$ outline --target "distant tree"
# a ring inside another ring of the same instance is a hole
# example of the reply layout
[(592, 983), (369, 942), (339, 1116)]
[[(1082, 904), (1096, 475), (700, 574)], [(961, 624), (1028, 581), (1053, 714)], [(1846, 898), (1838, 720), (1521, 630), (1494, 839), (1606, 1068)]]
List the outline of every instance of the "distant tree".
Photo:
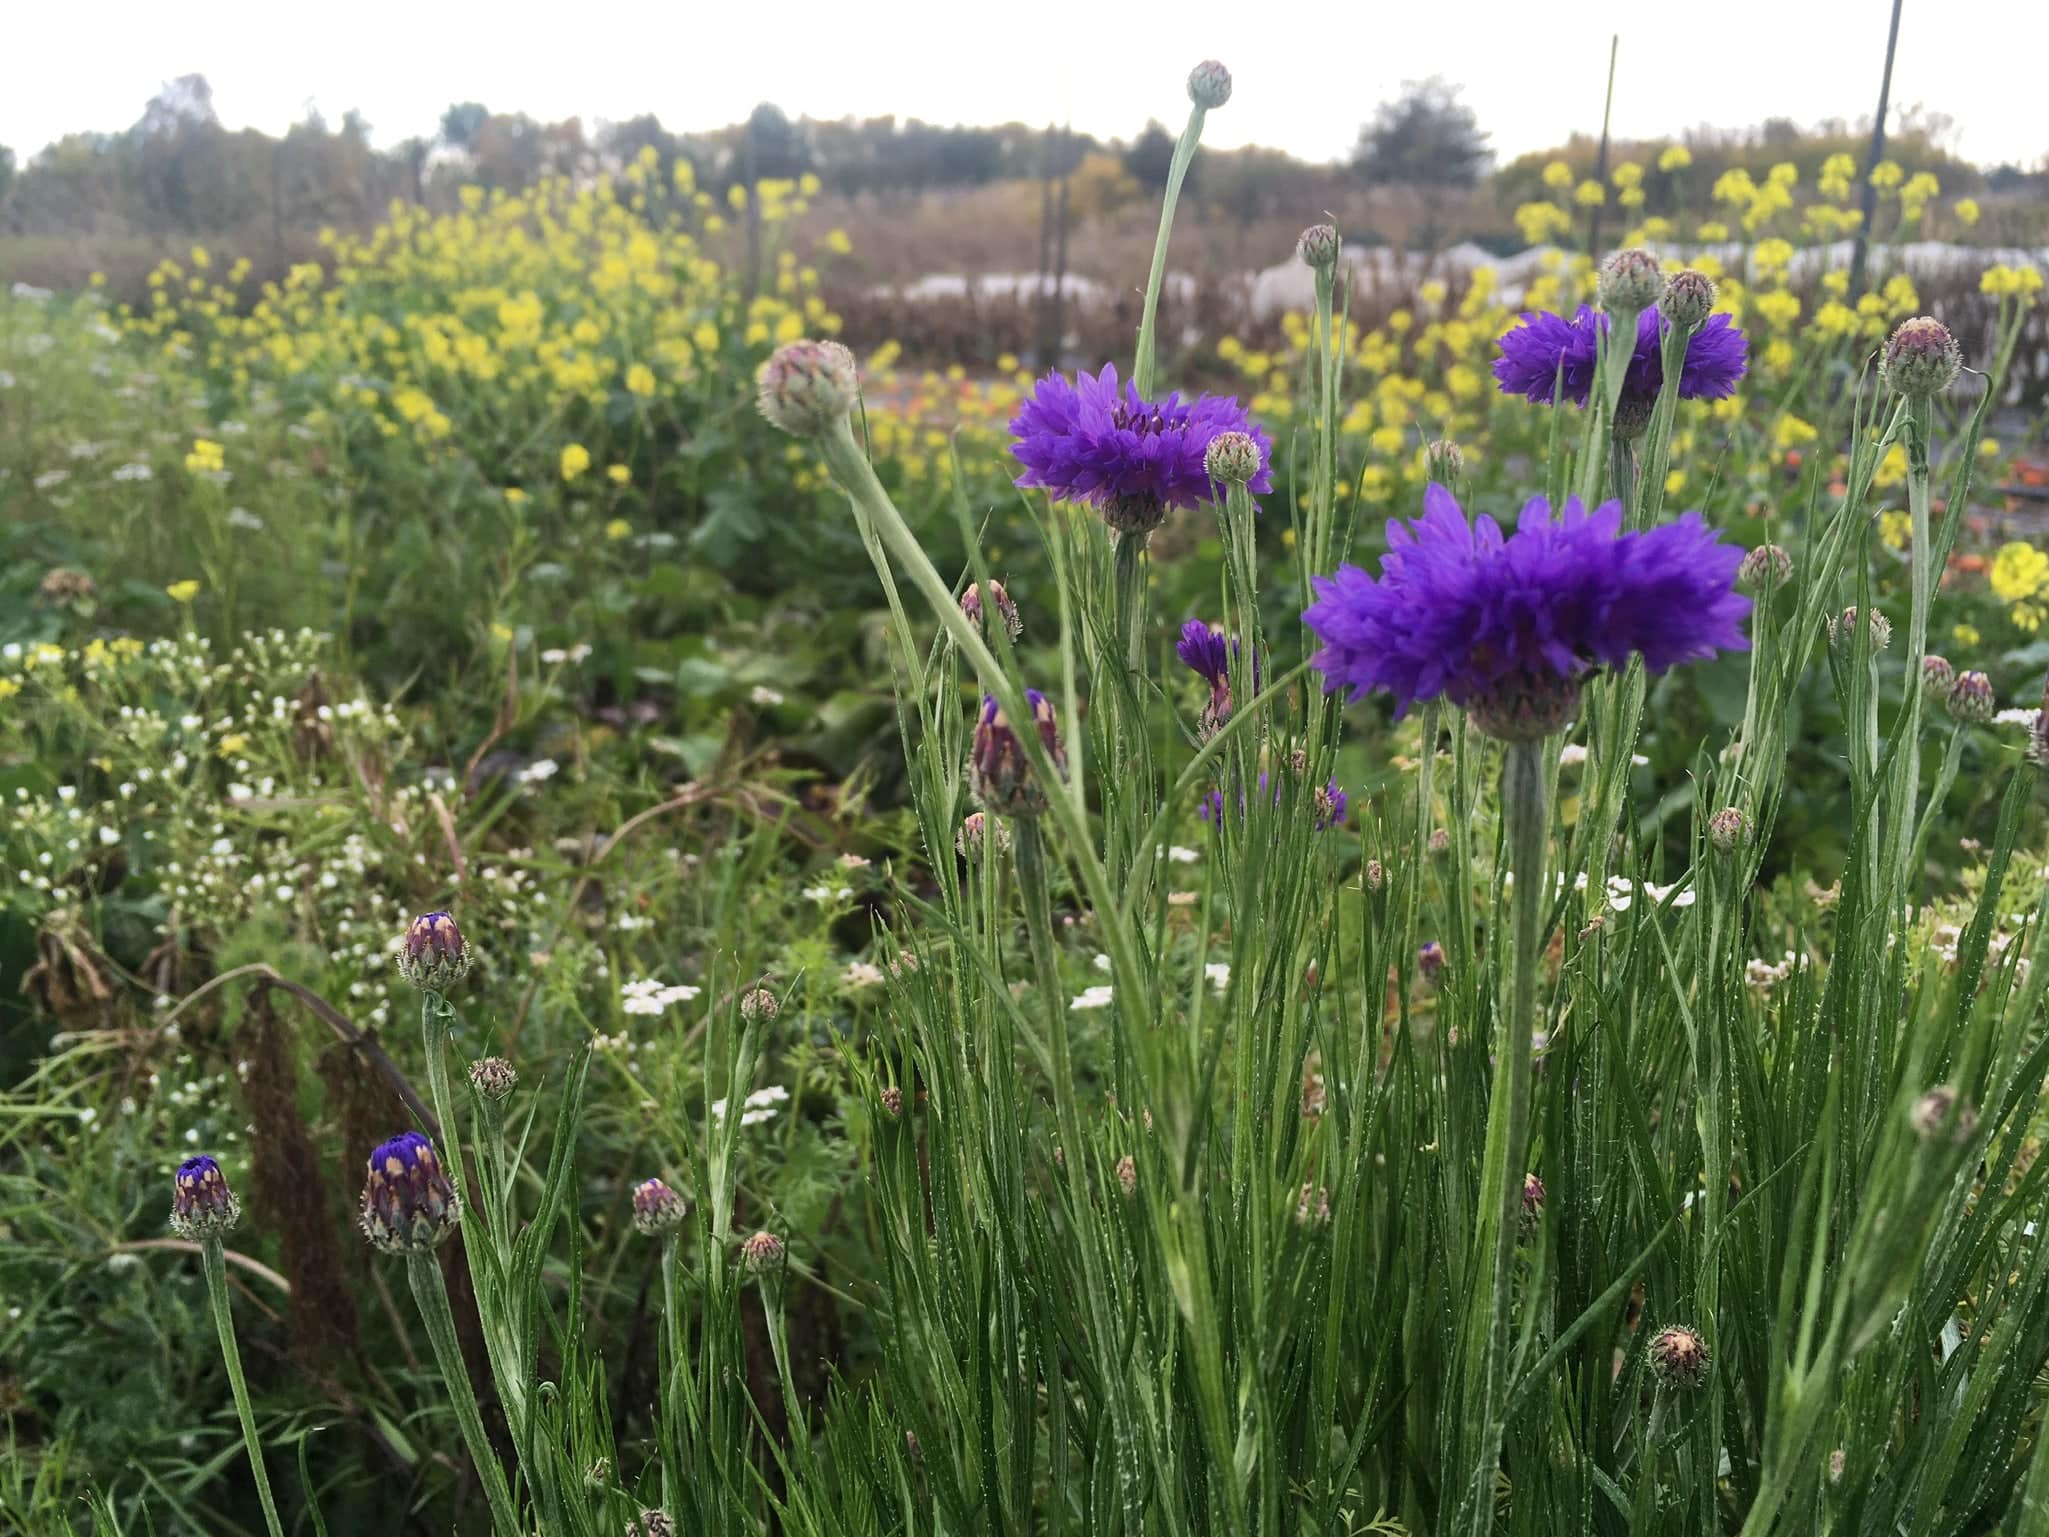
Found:
[(801, 135), (780, 107), (764, 101), (750, 115), (744, 134), (741, 167), (743, 174), (756, 179), (793, 179), (811, 169), (810, 155)]
[(1152, 120), (1124, 153), (1122, 159), (1123, 168), (1143, 188), (1155, 192), (1164, 188), (1169, 176), (1177, 141), (1160, 122)]
[(217, 118), (213, 105), (210, 85), (203, 74), (189, 74), (166, 83), (145, 107), (143, 116), (136, 126), (137, 133), (144, 138), (155, 138), (175, 134), (187, 127), (217, 125)]
[(492, 115), (481, 102), (467, 101), (450, 105), (443, 113), (440, 122), (441, 140), (452, 148), (466, 150), (473, 146), (479, 133)]
[(1463, 190), (1475, 186), (1493, 158), (1473, 109), (1458, 100), (1460, 88), (1434, 76), (1427, 80), (1405, 82), (1399, 97), (1378, 107), (1372, 121), (1363, 127), (1353, 156), (1353, 165), (1370, 183)]
[(4, 204), (16, 175), (17, 164), (15, 154), (8, 146), (0, 145), (0, 204)]
[(345, 111), (340, 131), (342, 136), (360, 145), (368, 145), (372, 131), (371, 126), (360, 109), (351, 108)]

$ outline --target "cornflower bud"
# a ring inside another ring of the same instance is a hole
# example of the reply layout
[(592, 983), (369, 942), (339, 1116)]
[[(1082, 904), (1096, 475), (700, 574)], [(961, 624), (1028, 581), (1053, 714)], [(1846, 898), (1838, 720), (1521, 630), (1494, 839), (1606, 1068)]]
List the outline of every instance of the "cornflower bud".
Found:
[(1942, 1085), (1928, 1091), (1917, 1099), (1910, 1112), (1910, 1120), (1917, 1135), (1924, 1141), (1932, 1140), (1943, 1134), (1945, 1127), (1949, 1127), (1951, 1139), (1958, 1142), (1967, 1141), (1975, 1129), (1975, 1112), (1969, 1104), (1959, 1105), (1959, 1094), (1953, 1086)]
[(1318, 224), (1306, 228), (1299, 237), (1297, 249), (1300, 260), (1312, 270), (1323, 271), (1335, 266), (1341, 250), (1341, 239), (1335, 227), (1329, 224)]
[(1438, 439), (1427, 445), (1425, 451), (1426, 476), (1429, 480), (1448, 486), (1465, 476), (1466, 458), (1460, 444), (1448, 439)]
[[(985, 809), (1015, 816), (1036, 816), (1048, 807), (1047, 792), (1036, 780), (1021, 742), (993, 696), (985, 696), (983, 708), (972, 736), (968, 773), (972, 790)], [(1052, 704), (1038, 690), (1027, 690), (1026, 696), (1041, 743), (1052, 760), (1057, 773), (1065, 774), (1065, 757)]]
[(1527, 1229), (1535, 1227), (1540, 1219), (1546, 1197), (1546, 1191), (1543, 1181), (1533, 1172), (1527, 1172), (1523, 1184), (1521, 1209), (1523, 1225)]
[(739, 1008), (743, 1019), (752, 1022), (763, 1022), (773, 1020), (779, 1012), (779, 1004), (775, 994), (764, 988), (754, 988), (743, 994), (739, 1002)]
[(1681, 1388), (1695, 1388), (1705, 1379), (1710, 1363), (1709, 1353), (1702, 1337), (1693, 1329), (1680, 1325), (1670, 1325), (1661, 1330), (1653, 1339), (1649, 1348), (1652, 1366), (1659, 1378), (1668, 1385)]
[(1617, 252), (1603, 264), (1597, 282), (1597, 298), (1603, 310), (1639, 313), (1654, 306), (1666, 287), (1655, 255), (1637, 247)]
[(1262, 466), (1262, 456), (1258, 442), (1248, 432), (1226, 431), (1211, 439), (1205, 451), (1204, 467), (1211, 480), (1241, 486), (1257, 476)]
[(1711, 313), (1716, 297), (1716, 285), (1703, 273), (1687, 268), (1673, 275), (1666, 285), (1659, 306), (1665, 319), (1682, 330), (1689, 331), (1704, 322)]
[(1967, 670), (1958, 674), (1946, 696), (1945, 707), (1952, 719), (1963, 723), (1982, 724), (1990, 721), (1995, 713), (1995, 697), (1989, 677), (1982, 672)]
[(1931, 654), (1923, 658), (1922, 686), (1924, 697), (1930, 704), (1940, 705), (1945, 703), (1954, 684), (1956, 673), (1951, 663), (1941, 655)]
[(636, 1518), (630, 1519), (624, 1530), (625, 1537), (676, 1537), (678, 1530), (676, 1523), (666, 1512), (658, 1509), (643, 1509)]
[(785, 1245), (777, 1236), (766, 1231), (757, 1231), (741, 1243), (740, 1253), (743, 1264), (751, 1274), (761, 1275), (781, 1265), (786, 1255)]
[(181, 1162), (174, 1176), (174, 1202), (168, 1224), (179, 1237), (195, 1241), (222, 1238), (239, 1224), (240, 1206), (213, 1156), (199, 1155)]
[(676, 1231), (685, 1221), (687, 1206), (682, 1196), (658, 1177), (652, 1177), (635, 1186), (632, 1196), (633, 1220), (636, 1229), (645, 1236), (660, 1236)]
[(878, 1097), (882, 1108), (888, 1116), (893, 1119), (901, 1117), (904, 1106), (904, 1099), (902, 1089), (894, 1084), (882, 1088)]
[[(986, 584), (988, 595), (1004, 627), (1013, 641), (1022, 635), (1022, 621), (1018, 607), (1001, 582), (992, 578)], [(981, 624), (984, 611), (981, 584), (971, 582), (962, 593), (960, 603), (963, 614), (973, 623)]]
[(1441, 855), (1449, 852), (1451, 841), (1448, 829), (1440, 827), (1432, 830), (1427, 841), (1428, 852), (1434, 855)]
[(1422, 945), (1418, 952), (1418, 968), (1425, 982), (1434, 986), (1441, 975), (1446, 960), (1441, 945), (1433, 940)]
[(609, 1459), (600, 1456), (592, 1462), (585, 1472), (584, 1481), (587, 1488), (602, 1489), (610, 1482), (612, 1475), (612, 1465)]
[(1839, 619), (1827, 621), (1830, 644), (1851, 643), (1868, 630), (1870, 649), (1877, 651), (1887, 648), (1892, 633), (1890, 623), (1883, 614), (1874, 608), (1870, 611), (1868, 626), (1859, 626), (1859, 609), (1855, 605), (1845, 608)]
[(1719, 853), (1728, 854), (1748, 843), (1749, 837), (1749, 819), (1739, 807), (1729, 806), (1718, 811), (1709, 818), (1707, 832), (1710, 845)]
[(1123, 1193), (1127, 1198), (1135, 1195), (1137, 1177), (1134, 1157), (1128, 1154), (1121, 1157), (1115, 1165), (1115, 1176)]
[(980, 857), (985, 837), (989, 834), (992, 826), (996, 849), (1000, 853), (1008, 851), (1010, 840), (1009, 829), (1000, 821), (991, 822), (986, 813), (976, 811), (965, 817), (956, 836), (956, 848), (963, 858), (976, 859)]
[(1300, 1189), (1296, 1217), (1298, 1225), (1307, 1226), (1314, 1222), (1318, 1227), (1327, 1224), (1331, 1215), (1328, 1189), (1305, 1182)]
[(474, 1060), (468, 1066), (468, 1077), (473, 1089), (480, 1098), (490, 1103), (501, 1103), (511, 1095), (517, 1083), (517, 1073), (507, 1059), (493, 1056)]
[(443, 910), (417, 916), (405, 933), (398, 958), (398, 968), (402, 976), (415, 987), (424, 991), (443, 992), (463, 979), (471, 968), (474, 954), (452, 916)]
[(1368, 859), (1365, 864), (1364, 873), (1366, 885), (1370, 891), (1378, 892), (1383, 889), (1385, 882), (1385, 870), (1382, 862), (1378, 859)]
[(1744, 555), (1737, 572), (1737, 585), (1747, 591), (1756, 592), (1776, 591), (1784, 587), (1792, 576), (1793, 565), (1790, 555), (1777, 544), (1765, 544), (1753, 548)]
[(450, 1234), (461, 1218), (458, 1199), (430, 1141), (418, 1132), (408, 1131), (376, 1147), (369, 1159), (361, 1206), (361, 1227), (371, 1243), (384, 1252), (398, 1254), (430, 1251)]
[(1232, 93), (1232, 78), (1228, 69), (1217, 60), (1205, 60), (1194, 67), (1188, 78), (1187, 90), (1193, 104), (1205, 110), (1216, 110), (1227, 103)]
[(849, 415), (858, 397), (858, 372), (852, 352), (837, 342), (802, 339), (780, 346), (761, 366), (757, 375), (757, 404), (763, 416), (779, 429), (796, 436), (816, 436), (829, 430)]
[(1962, 367), (1961, 349), (1948, 328), (1932, 317), (1922, 316), (1903, 321), (1888, 340), (1882, 356), (1881, 377), (1894, 392), (1911, 397), (1929, 397), (1946, 391), (1957, 377)]

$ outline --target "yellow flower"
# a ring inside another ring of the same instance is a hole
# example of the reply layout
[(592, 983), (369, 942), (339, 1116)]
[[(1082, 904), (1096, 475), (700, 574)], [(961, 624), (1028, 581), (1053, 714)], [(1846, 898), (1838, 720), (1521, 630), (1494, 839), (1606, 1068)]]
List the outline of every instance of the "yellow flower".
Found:
[(201, 585), (197, 580), (185, 579), (168, 585), (165, 590), (168, 596), (176, 603), (187, 604), (193, 602), (201, 589)]
[(518, 487), (506, 487), (503, 492), (503, 497), (507, 503), (515, 506), (524, 503), (528, 500), (528, 493)]
[(656, 391), (656, 379), (652, 369), (643, 363), (634, 363), (627, 369), (624, 380), (625, 387), (630, 394), (644, 398), (652, 396)]
[(1791, 324), (1800, 315), (1801, 303), (1797, 296), (1785, 290), (1775, 290), (1754, 296), (1753, 305), (1758, 314), (1771, 326), (1782, 328)]
[(1798, 417), (1788, 414), (1780, 418), (1774, 430), (1774, 442), (1781, 451), (1802, 446), (1814, 440), (1818, 435), (1817, 429)]
[(1960, 648), (1974, 648), (1981, 643), (1982, 637), (1976, 626), (1966, 623), (1958, 623), (1953, 627), (1952, 638)]
[(1575, 201), (1582, 206), (1591, 207), (1603, 205), (1606, 199), (1606, 188), (1600, 183), (1590, 179), (1579, 183), (1574, 192)]
[(1553, 190), (1563, 190), (1572, 186), (1575, 180), (1571, 165), (1561, 160), (1553, 160), (1545, 166), (1542, 173), (1542, 181), (1544, 186)]
[(1909, 513), (1895, 510), (1882, 513), (1879, 521), (1881, 541), (1894, 550), (1903, 550), (1908, 546), (1911, 536), (1912, 519)]
[(2000, 446), (1996, 439), (1988, 437), (1981, 440), (1976, 451), (1981, 457), (1996, 458), (2000, 451)]
[(632, 526), (625, 518), (614, 518), (605, 525), (604, 534), (609, 541), (616, 542), (627, 539), (632, 534)]
[(1872, 170), (1868, 179), (1872, 186), (1882, 192), (1899, 187), (1904, 179), (1903, 169), (1895, 162), (1888, 159), (1878, 163)]
[(1996, 554), (1990, 570), (1989, 581), (1992, 592), (2004, 602), (2011, 603), (2036, 595), (2049, 577), (2049, 557), (2028, 543), (2015, 541), (2003, 545)]
[(224, 469), (224, 451), (220, 443), (204, 438), (196, 438), (191, 450), (185, 457), (185, 465), (188, 471), (195, 474), (218, 472)]
[(1721, 242), (1729, 239), (1729, 230), (1726, 223), (1719, 221), (1707, 221), (1700, 224), (1697, 231), (1697, 238), (1703, 242)]
[(245, 753), (248, 747), (248, 738), (243, 733), (229, 733), (221, 738), (216, 747), (217, 756), (224, 760), (230, 759)]
[(2027, 299), (2042, 289), (2044, 282), (2041, 272), (2031, 266), (2013, 267), (2000, 264), (1987, 269), (1981, 278), (1980, 291), (1998, 297), (2019, 297)]
[(19, 681), (11, 678), (0, 678), (0, 702), (12, 697), (21, 692), (21, 685)]
[(511, 642), (514, 636), (513, 630), (501, 622), (493, 622), (488, 629), (493, 640), (501, 644), (505, 644)]
[(615, 484), (624, 486), (631, 481), (631, 470), (626, 464), (615, 463), (607, 467), (607, 477)]
[(1980, 207), (1976, 200), (1968, 197), (1958, 199), (1953, 206), (1953, 213), (1960, 225), (1967, 227), (1975, 225), (1979, 220), (1981, 212)]
[(562, 449), (560, 457), (560, 474), (565, 481), (572, 481), (589, 469), (592, 462), (589, 451), (579, 443), (572, 442)]
[(1715, 182), (1711, 194), (1714, 201), (1739, 206), (1749, 204), (1756, 196), (1756, 186), (1747, 171), (1739, 167), (1724, 172)]
[(1666, 495), (1671, 496), (1677, 496), (1682, 492), (1686, 483), (1686, 474), (1684, 470), (1678, 469), (1673, 469), (1667, 472), (1665, 485)]
[(1643, 166), (1634, 162), (1623, 162), (1615, 167), (1611, 174), (1611, 180), (1617, 188), (1630, 188), (1639, 186), (1643, 178)]
[(1666, 148), (1660, 155), (1657, 164), (1660, 171), (1669, 174), (1688, 168), (1693, 164), (1693, 158), (1689, 150), (1684, 146), (1675, 144)]
[(849, 254), (852, 249), (851, 241), (845, 230), (836, 228), (827, 233), (824, 242), (827, 249), (833, 253), (842, 255)]

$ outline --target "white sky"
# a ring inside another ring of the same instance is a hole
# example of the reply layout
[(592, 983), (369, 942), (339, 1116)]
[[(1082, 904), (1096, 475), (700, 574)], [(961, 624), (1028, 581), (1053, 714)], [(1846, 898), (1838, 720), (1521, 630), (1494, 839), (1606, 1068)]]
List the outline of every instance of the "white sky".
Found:
[[(940, 122), (1056, 121), (1108, 137), (1129, 137), (1152, 115), (1179, 127), (1186, 69), (1205, 54), (1222, 58), (1237, 78), (1233, 101), (1209, 119), (1206, 143), (1273, 145), (1316, 160), (1344, 154), (1373, 106), (1406, 79), (1441, 74), (1462, 86), (1503, 159), (1599, 126), (1609, 33), (1622, 32), (1614, 125), (1620, 138), (1674, 135), (1696, 125), (1750, 126), (1769, 115), (1856, 120), (1875, 105), (1889, 10), (1887, 0), (1592, 0), (1560, 5), (1537, 0), (1337, 0), (1265, 6), (1219, 0), (879, 0), (635, 0), (589, 7), (525, 0), (357, 0), (338, 8), (222, 0), (184, 11), (153, 0), (103, 0), (89, 10), (20, 0), (0, 39), (0, 139), (24, 158), (67, 131), (126, 128), (165, 79), (204, 72), (224, 123), (279, 132), (314, 102), (333, 125), (349, 107), (362, 109), (380, 146), (434, 130), (443, 106), (464, 98), (550, 120), (579, 114), (587, 124), (653, 110), (672, 131), (736, 122), (763, 98), (812, 117), (895, 114)], [(1983, 164), (2049, 157), (2040, 73), (2049, 50), (2049, 4), (2031, 0), (1906, 0), (1892, 102), (1920, 103), (1957, 119), (1956, 149)]]

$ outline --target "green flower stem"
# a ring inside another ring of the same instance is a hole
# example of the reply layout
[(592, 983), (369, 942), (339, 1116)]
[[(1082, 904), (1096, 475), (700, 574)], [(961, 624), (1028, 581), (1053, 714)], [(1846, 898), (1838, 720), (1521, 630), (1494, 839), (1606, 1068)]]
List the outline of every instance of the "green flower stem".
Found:
[(500, 1537), (523, 1537), (524, 1530), (514, 1506), (501, 1464), (490, 1446), (458, 1342), (455, 1325), (434, 1250), (413, 1250), (406, 1255), (408, 1279), (425, 1324), (468, 1450), (483, 1484), (492, 1511), (494, 1528)]
[(1144, 555), (1149, 535), (1121, 533), (1116, 536), (1113, 558), (1114, 582), (1117, 624), (1123, 640), (1122, 652), (1125, 669), (1135, 679), (1144, 673), (1145, 665), (1144, 643), (1146, 596)]
[(1609, 447), (1611, 493), (1622, 505), (1624, 526), (1635, 526), (1634, 508), (1638, 505), (1639, 485), (1638, 464), (1635, 446), (1631, 439), (1618, 434), (1611, 437)]
[(1913, 840), (1920, 767), (1919, 734), (1923, 706), (1922, 673), (1926, 650), (1933, 575), (1931, 568), (1931, 478), (1929, 461), (1932, 413), (1930, 399), (1925, 394), (1907, 397), (1905, 419), (1908, 497), (1910, 513), (1910, 576), (1911, 598), (1906, 661), (1905, 718), (1895, 789), (1892, 885), (1895, 900), (1905, 900), (1913, 872), (1906, 862)]
[(208, 1237), (201, 1241), (202, 1258), (212, 1309), (248, 1456), (270, 1537), (282, 1537), (282, 1528), (267, 1475), (263, 1454), (236, 1340), (225, 1271), (224, 1248), (220, 1237)]
[(1548, 825), (1542, 741), (1509, 743), (1502, 770), (1502, 796), (1514, 883), (1511, 901), (1515, 936), (1511, 1004), (1494, 1031), (1495, 1071), (1490, 1101), (1473, 1255), (1489, 1257), (1483, 1286), (1475, 1288), (1476, 1310), (1468, 1327), (1467, 1401), (1477, 1430), (1468, 1500), (1468, 1529), (1473, 1537), (1489, 1537), (1494, 1525), (1492, 1496), (1506, 1424), (1514, 1266), (1531, 1099), (1532, 1037), (1537, 1015), (1537, 951), (1544, 901), (1544, 870)]
[(1206, 110), (1198, 104), (1192, 107), (1189, 118), (1175, 148), (1164, 190), (1155, 248), (1145, 293), (1132, 378), (1140, 396), (1150, 396), (1156, 373), (1156, 312), (1163, 281), (1172, 223), (1179, 195), (1200, 138)]

